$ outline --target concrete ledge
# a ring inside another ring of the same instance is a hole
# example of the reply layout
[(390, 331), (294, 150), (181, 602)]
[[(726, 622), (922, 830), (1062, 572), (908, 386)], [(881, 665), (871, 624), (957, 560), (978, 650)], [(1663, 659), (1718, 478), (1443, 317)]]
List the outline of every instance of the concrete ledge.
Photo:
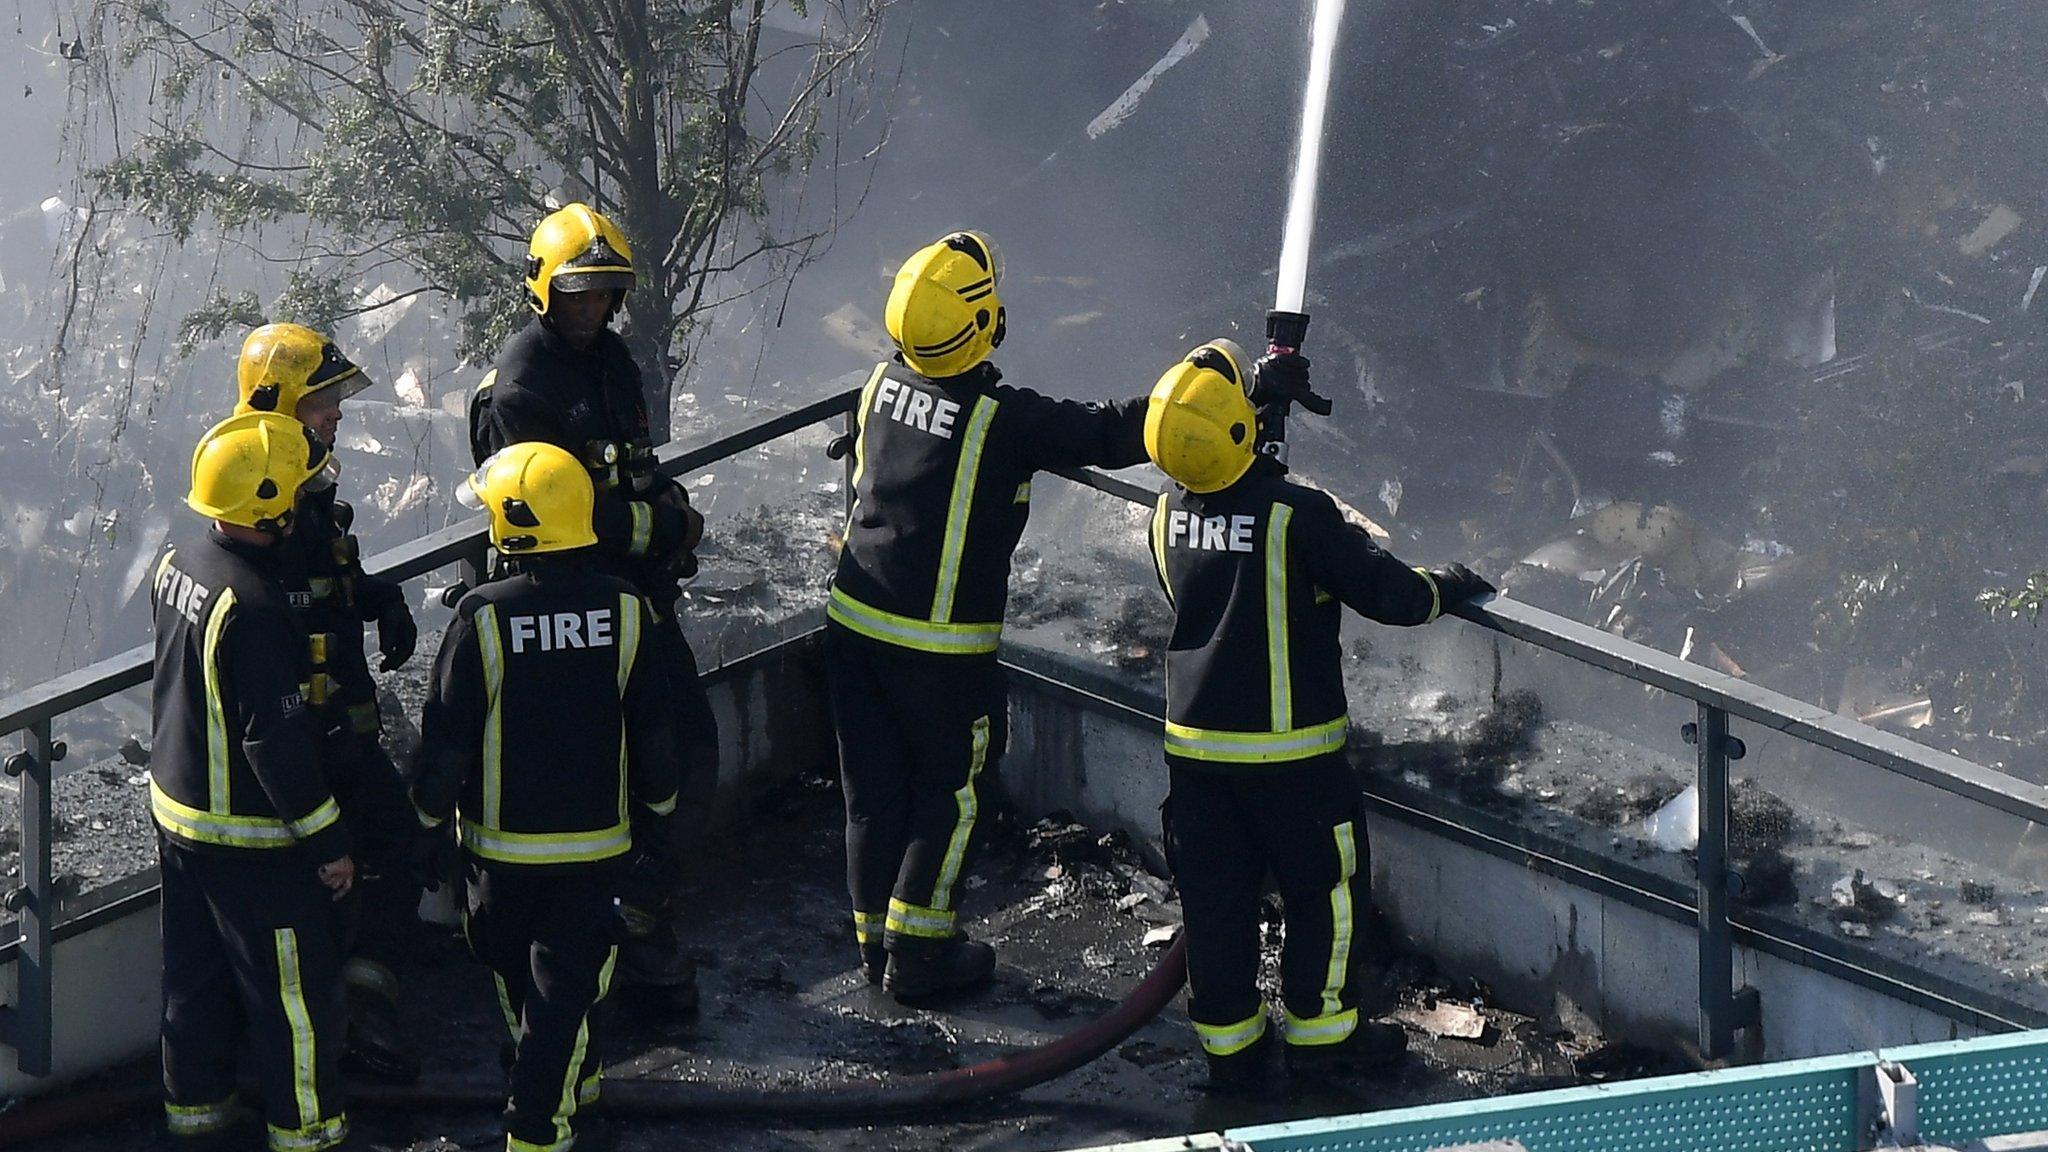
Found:
[[(147, 1057), (159, 1043), (161, 943), (153, 886), (76, 931), (60, 925), (53, 960), (53, 1071), (48, 1079), (22, 1075), (11, 1049), (0, 1048), (0, 1098), (40, 1094), (122, 1063)], [(835, 753), (824, 695), (819, 634), (813, 630), (705, 673), (705, 681), (721, 730), (721, 764), (713, 795), (701, 798), (713, 823), (730, 820), (748, 790), (768, 786), (809, 767), (830, 763)], [(15, 1000), (15, 965), (0, 963), (0, 1000)]]

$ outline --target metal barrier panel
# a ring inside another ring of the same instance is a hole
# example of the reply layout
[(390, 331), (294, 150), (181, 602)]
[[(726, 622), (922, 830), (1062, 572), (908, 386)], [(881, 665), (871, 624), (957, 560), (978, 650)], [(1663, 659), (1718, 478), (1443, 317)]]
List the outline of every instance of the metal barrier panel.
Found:
[(1853, 1152), (1861, 1146), (1857, 1130), (1859, 1079), (1871, 1061), (1867, 1055), (1850, 1055), (1761, 1067), (1703, 1073), (1345, 1117), (1232, 1130), (1223, 1135), (1261, 1152), (1413, 1152), (1500, 1139), (1517, 1139), (1531, 1152)]
[(2048, 1131), (2048, 1032), (2030, 1032), (1967, 1041), (1886, 1049), (1879, 1054), (1886, 1060), (1906, 1066), (1918, 1082), (1917, 1113), (1921, 1140), (1931, 1144), (1960, 1144), (1994, 1135)]

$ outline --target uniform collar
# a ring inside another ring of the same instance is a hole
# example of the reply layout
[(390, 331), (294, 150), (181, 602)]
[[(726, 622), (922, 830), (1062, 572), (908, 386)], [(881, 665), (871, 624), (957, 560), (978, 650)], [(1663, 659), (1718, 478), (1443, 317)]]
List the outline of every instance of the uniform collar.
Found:
[(925, 377), (908, 368), (899, 352), (894, 358), (896, 363), (914, 375), (936, 387), (947, 390), (963, 390), (978, 393), (984, 392), (1001, 381), (1002, 373), (991, 361), (984, 361), (965, 372), (954, 376), (939, 378)]
[(266, 546), (259, 546), (231, 539), (215, 528), (208, 528), (207, 537), (214, 545), (243, 561), (267, 570), (274, 570), (279, 562), (279, 548), (276, 543)]

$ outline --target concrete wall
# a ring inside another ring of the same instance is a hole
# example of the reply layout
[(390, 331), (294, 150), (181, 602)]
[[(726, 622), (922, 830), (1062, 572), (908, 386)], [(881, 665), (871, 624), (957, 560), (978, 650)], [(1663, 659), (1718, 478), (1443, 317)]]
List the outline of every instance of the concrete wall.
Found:
[[(161, 959), (158, 912), (154, 905), (55, 944), (53, 968), (53, 1075), (45, 1080), (22, 1075), (11, 1049), (0, 1048), (0, 1098), (36, 1094), (120, 1064), (149, 1057), (157, 1050)], [(728, 819), (750, 789), (770, 785), (802, 769), (831, 761), (832, 745), (816, 642), (803, 640), (712, 672), (705, 678), (723, 743), (718, 788), (710, 806), (712, 820)], [(0, 1001), (15, 1002), (15, 964), (0, 965)]]
[[(1374, 894), (1395, 933), (1447, 971), (1483, 981), (1506, 1008), (1586, 1030), (1676, 1050), (1696, 1050), (1697, 938), (1692, 926), (1570, 884), (1512, 860), (1453, 842), (1379, 815), (1370, 824)], [(1028, 818), (1063, 808), (1095, 827), (1120, 827), (1149, 843), (1158, 837), (1158, 806), (1167, 789), (1157, 724), (1130, 703), (1097, 702), (1079, 707), (1075, 691), (1019, 673), (1011, 678), (1013, 745), (1002, 772), (1009, 795)], [(1972, 1036), (1976, 1031), (1949, 1018), (1843, 980), (1740, 947), (1735, 958), (1736, 982), (1760, 990), (1762, 1050), (1750, 1046), (1745, 1056), (1785, 1059)], [(1032, 659), (1039, 672), (1054, 671), (1041, 659)]]
[[(1378, 816), (1371, 827), (1374, 894), (1397, 933), (1448, 971), (1478, 977), (1511, 1009), (1642, 1042), (1689, 1049), (1695, 1034), (1696, 942), (1691, 926), (1569, 884), (1513, 861)], [(1167, 786), (1156, 722), (1108, 687), (1095, 696), (1024, 673), (1012, 675), (1012, 743), (1000, 773), (1008, 797), (1029, 819), (1063, 809), (1095, 827), (1120, 827), (1157, 850), (1159, 805)], [(55, 1076), (42, 1082), (20, 1075), (10, 1053), (0, 1049), (0, 1097), (30, 1094), (151, 1053), (156, 1043), (160, 955), (154, 907), (57, 944)], [(724, 745), (712, 818), (729, 818), (750, 792), (832, 761), (832, 741), (815, 636), (717, 670), (707, 678)], [(1947, 1018), (1856, 985), (1746, 949), (1737, 950), (1736, 979), (1759, 989), (1762, 1000), (1762, 1057), (1780, 1059), (1967, 1036), (1972, 1032)], [(12, 1002), (13, 965), (0, 966), (0, 987)]]

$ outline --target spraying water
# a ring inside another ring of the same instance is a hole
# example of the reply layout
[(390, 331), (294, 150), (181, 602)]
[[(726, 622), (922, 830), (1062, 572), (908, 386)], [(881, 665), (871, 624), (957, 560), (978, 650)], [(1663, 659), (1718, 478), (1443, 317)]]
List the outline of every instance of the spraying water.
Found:
[(1321, 153), (1335, 49), (1346, 0), (1316, 0), (1312, 32), (1310, 66), (1307, 76), (1294, 175), (1290, 194), (1275, 305), (1277, 311), (1297, 313), (1303, 311), (1310, 248), (1313, 235)]

